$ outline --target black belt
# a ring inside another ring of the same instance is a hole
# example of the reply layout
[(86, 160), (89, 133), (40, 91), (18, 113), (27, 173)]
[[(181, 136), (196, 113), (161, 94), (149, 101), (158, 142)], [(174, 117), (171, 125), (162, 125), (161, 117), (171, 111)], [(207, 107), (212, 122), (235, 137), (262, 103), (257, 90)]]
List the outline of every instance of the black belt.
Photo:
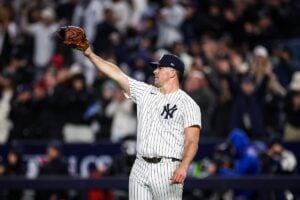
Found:
[(155, 163), (153, 164), (158, 163), (162, 160), (162, 158), (170, 159), (172, 162), (179, 161), (179, 162), (183, 161), (177, 158), (169, 157), (150, 157), (152, 158), (148, 157), (143, 157), (142, 155), (142, 157), (145, 161), (149, 163)]

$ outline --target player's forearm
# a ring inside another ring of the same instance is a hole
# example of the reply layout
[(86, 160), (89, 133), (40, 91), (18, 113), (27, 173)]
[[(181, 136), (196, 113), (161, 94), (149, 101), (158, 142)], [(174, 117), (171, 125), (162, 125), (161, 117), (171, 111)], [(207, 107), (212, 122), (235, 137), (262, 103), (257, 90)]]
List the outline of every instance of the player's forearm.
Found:
[(194, 158), (198, 150), (198, 144), (199, 138), (198, 138), (194, 141), (186, 141), (185, 144), (184, 153), (182, 162), (180, 166), (186, 169), (187, 170), (190, 164)]
[(102, 72), (107, 76), (118, 83), (127, 93), (129, 91), (128, 80), (128, 78), (126, 74), (122, 72), (120, 68), (112, 63), (109, 62), (103, 59), (92, 52), (90, 48), (88, 48), (84, 53), (95, 66)]

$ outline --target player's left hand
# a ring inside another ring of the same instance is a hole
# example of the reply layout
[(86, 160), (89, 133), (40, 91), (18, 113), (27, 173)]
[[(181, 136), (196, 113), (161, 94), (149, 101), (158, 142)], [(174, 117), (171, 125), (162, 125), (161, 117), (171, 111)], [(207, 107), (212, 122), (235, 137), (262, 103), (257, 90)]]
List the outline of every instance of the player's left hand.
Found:
[(172, 176), (171, 179), (171, 184), (183, 184), (185, 180), (187, 173), (187, 169), (183, 168), (184, 167), (180, 167), (178, 168), (174, 171)]
[(81, 51), (84, 52), (89, 48), (89, 43), (86, 37), (84, 29), (81, 28), (76, 26), (64, 26), (59, 28), (56, 34), (57, 38), (65, 45), (67, 46)]

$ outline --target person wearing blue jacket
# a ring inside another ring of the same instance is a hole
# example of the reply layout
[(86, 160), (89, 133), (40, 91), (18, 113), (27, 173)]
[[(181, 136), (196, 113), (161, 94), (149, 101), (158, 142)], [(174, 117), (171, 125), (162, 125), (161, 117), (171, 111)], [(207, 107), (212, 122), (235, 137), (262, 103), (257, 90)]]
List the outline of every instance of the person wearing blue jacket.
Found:
[[(258, 175), (260, 172), (260, 165), (259, 158), (255, 150), (251, 145), (251, 143), (248, 137), (244, 131), (240, 129), (233, 129), (230, 133), (228, 138), (228, 142), (231, 147), (231, 155), (233, 159), (233, 168), (231, 169), (220, 168), (218, 174), (222, 176), (235, 176), (254, 175)], [(255, 193), (250, 190), (239, 190), (235, 192), (235, 199), (245, 199), (249, 200), (255, 198)]]

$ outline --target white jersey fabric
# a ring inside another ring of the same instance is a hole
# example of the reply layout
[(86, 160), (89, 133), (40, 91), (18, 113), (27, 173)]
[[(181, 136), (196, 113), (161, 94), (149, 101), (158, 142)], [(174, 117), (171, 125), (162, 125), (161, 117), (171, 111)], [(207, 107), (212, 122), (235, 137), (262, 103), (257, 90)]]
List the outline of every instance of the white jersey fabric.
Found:
[(185, 92), (180, 89), (175, 92), (167, 94), (162, 94), (158, 88), (136, 80), (129, 78), (130, 96), (133, 101), (137, 103), (137, 116), (138, 120), (137, 135), (137, 154), (142, 156), (151, 157), (159, 157), (163, 156), (168, 157), (172, 157), (182, 159), (184, 146), (184, 129), (194, 125), (201, 127), (201, 114), (199, 106)]
[[(180, 165), (180, 161), (183, 157), (184, 145), (184, 129), (193, 125), (201, 127), (201, 114), (199, 106), (183, 91), (180, 89), (175, 92), (163, 95), (157, 87), (129, 78), (130, 97), (137, 105), (137, 117), (138, 121), (137, 134), (137, 158), (132, 168), (129, 180), (129, 200), (151, 200), (155, 199), (174, 200), (182, 200), (183, 184), (171, 184), (170, 179), (175, 169)], [(143, 157), (147, 157), (151, 158), (156, 157), (162, 158), (160, 162), (155, 164), (147, 162)], [(175, 161), (168, 158), (173, 158), (180, 159)]]

